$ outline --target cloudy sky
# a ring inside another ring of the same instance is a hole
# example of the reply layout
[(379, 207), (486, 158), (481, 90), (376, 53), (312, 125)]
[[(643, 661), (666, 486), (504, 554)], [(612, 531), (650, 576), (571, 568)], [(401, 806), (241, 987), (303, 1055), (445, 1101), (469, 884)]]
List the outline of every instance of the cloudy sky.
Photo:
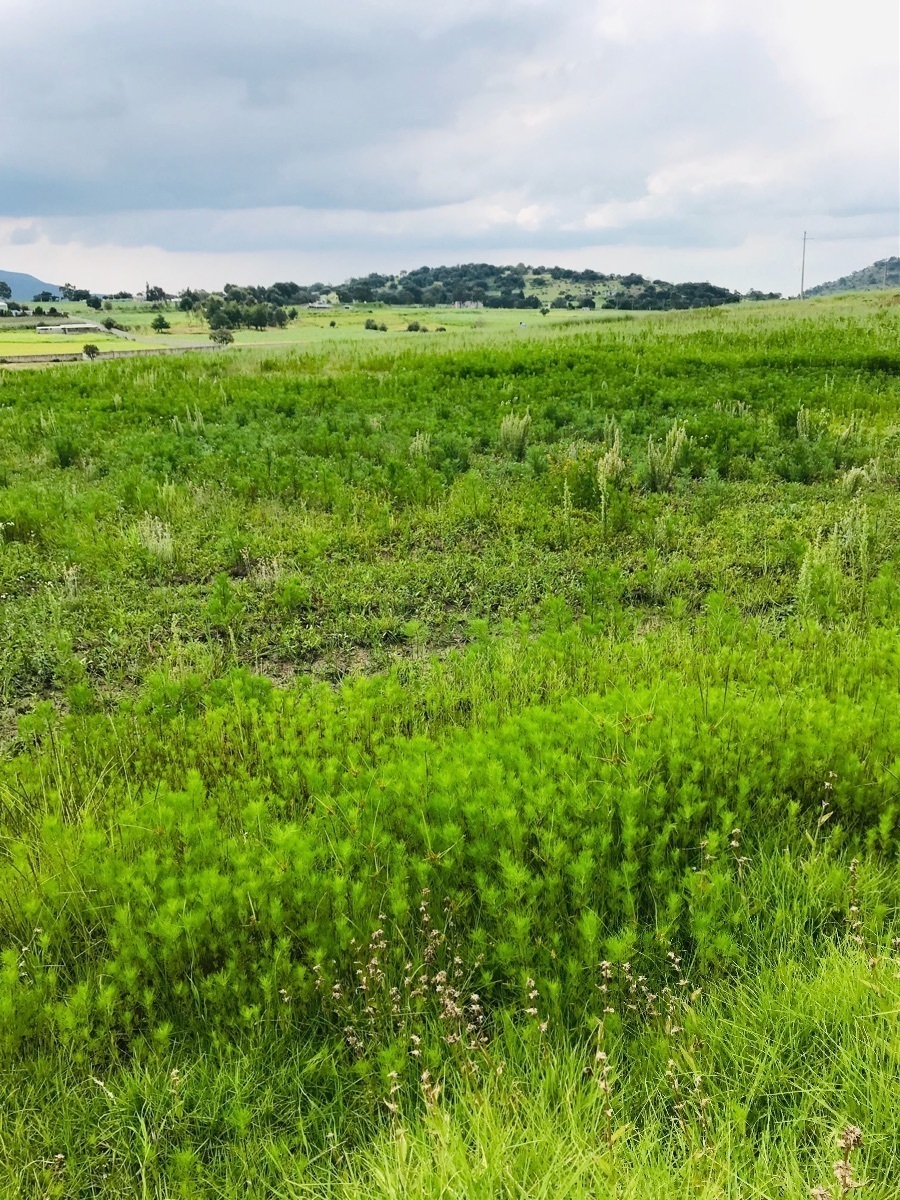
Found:
[(82, 0), (76, 5), (42, 5), (0, 0), (0, 267), (103, 290), (136, 289), (148, 278), (170, 288), (282, 279), (339, 281), (352, 274), (474, 259), (566, 265), (797, 292), (802, 231), (810, 231), (807, 282), (822, 281), (898, 251), (898, 7), (895, 0), (453, 0), (440, 5), (407, 0)]

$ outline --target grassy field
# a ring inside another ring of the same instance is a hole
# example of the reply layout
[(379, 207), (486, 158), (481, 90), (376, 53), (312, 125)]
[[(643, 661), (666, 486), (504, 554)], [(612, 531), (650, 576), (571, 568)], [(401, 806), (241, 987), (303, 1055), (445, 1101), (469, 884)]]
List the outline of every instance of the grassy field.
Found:
[(0, 1196), (35, 1197), (571, 1197), (745, 1200), (860, 1195), (891, 1200), (900, 1193), (900, 642), (900, 363), (900, 296), (884, 295), (622, 319), (615, 314), (459, 314), (444, 334), (405, 334), (404, 314), (384, 314), (389, 333), (364, 331), (365, 310), (264, 335), (244, 351), (0, 373)]
[[(476, 311), (419, 308), (407, 309), (357, 305), (350, 309), (338, 307), (329, 312), (301, 309), (296, 319), (282, 329), (234, 330), (235, 347), (269, 348), (276, 352), (318, 346), (338, 347), (358, 342), (367, 345), (401, 336), (405, 342), (415, 337), (425, 340), (469, 333), (482, 338), (513, 331), (521, 337), (539, 330), (552, 331), (623, 318), (618, 313), (553, 310), (543, 318), (539, 312), (489, 309)], [(91, 340), (103, 351), (142, 348), (188, 347), (208, 343), (209, 327), (197, 314), (181, 312), (176, 306), (162, 310), (172, 329), (160, 335), (151, 327), (158, 310), (147, 305), (116, 301), (110, 310), (98, 313), (83, 304), (66, 303), (65, 308), (70, 320), (100, 321), (109, 315), (119, 322), (134, 341), (99, 332), (75, 337), (38, 334), (23, 321), (0, 322), (0, 359), (42, 353), (70, 353), (80, 351), (83, 344)], [(366, 330), (366, 319), (374, 319), (387, 330)], [(422, 332), (410, 333), (407, 327), (415, 321), (426, 328)]]
[(85, 344), (92, 343), (103, 353), (134, 349), (145, 349), (160, 348), (170, 344), (181, 344), (187, 339), (177, 338), (172, 343), (156, 336), (143, 338), (139, 342), (119, 338), (102, 330), (89, 331), (75, 335), (38, 334), (33, 329), (0, 327), (0, 357), (12, 360), (20, 356), (81, 353)]

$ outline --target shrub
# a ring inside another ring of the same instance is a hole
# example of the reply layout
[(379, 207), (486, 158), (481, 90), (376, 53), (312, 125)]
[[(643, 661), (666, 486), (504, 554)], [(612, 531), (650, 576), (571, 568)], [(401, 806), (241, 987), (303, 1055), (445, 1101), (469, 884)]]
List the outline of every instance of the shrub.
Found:
[(80, 457), (80, 451), (78, 445), (70, 436), (63, 435), (55, 439), (53, 446), (53, 455), (58, 466), (65, 469), (77, 465)]

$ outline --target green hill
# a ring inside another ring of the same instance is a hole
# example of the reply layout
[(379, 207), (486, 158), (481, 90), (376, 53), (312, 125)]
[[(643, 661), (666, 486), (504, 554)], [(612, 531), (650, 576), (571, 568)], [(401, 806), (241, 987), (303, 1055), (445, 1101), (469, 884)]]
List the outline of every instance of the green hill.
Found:
[(836, 280), (820, 284), (806, 290), (806, 296), (828, 295), (851, 291), (867, 290), (896, 287), (900, 287), (900, 257), (891, 256)]

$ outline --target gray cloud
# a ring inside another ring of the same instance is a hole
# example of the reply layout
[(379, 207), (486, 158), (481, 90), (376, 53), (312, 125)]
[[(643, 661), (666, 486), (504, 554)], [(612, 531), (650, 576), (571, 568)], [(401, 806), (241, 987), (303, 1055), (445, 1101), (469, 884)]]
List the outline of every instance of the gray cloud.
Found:
[[(5, 14), (0, 54), (4, 107), (0, 136), (0, 242), (10, 246), (154, 247), (178, 254), (354, 252), (362, 265), (376, 256), (513, 247), (539, 251), (590, 246), (736, 247), (752, 238), (785, 236), (812, 219), (837, 237), (886, 232), (897, 220), (896, 105), (870, 103), (894, 89), (894, 60), (883, 50), (862, 75), (846, 28), (801, 60), (785, 20), (801, 18), (806, 0), (759, 0), (751, 17), (724, 0), (630, 0), (460, 0), (434, 11), (411, 0), (332, 0), (317, 7), (280, 0), (158, 0), (154, 5), (85, 1), (75, 9), (20, 7)], [(863, 0), (865, 33), (887, 33), (896, 21), (891, 0)], [(845, 74), (845, 88), (826, 87), (837, 63)]]
[[(538, 43), (552, 16), (549, 5), (500, 5), (495, 16), (484, 6), (462, 6), (457, 20), (443, 29), (423, 26), (420, 6), (409, 3), (381, 5), (329, 1), (324, 15), (282, 3), (250, 5), (204, 3), (106, 6), (89, 2), (79, 7), (78, 17), (24, 18), (0, 51), (7, 107), (0, 138), (0, 184), (9, 213), (42, 215), (166, 207), (242, 207), (267, 204), (392, 207), (408, 195), (408, 181), (384, 176), (381, 155), (410, 133), (440, 130), (462, 100), (476, 92), (484, 78)], [(39, 55), (48, 81), (34, 101), (32, 55)]]

